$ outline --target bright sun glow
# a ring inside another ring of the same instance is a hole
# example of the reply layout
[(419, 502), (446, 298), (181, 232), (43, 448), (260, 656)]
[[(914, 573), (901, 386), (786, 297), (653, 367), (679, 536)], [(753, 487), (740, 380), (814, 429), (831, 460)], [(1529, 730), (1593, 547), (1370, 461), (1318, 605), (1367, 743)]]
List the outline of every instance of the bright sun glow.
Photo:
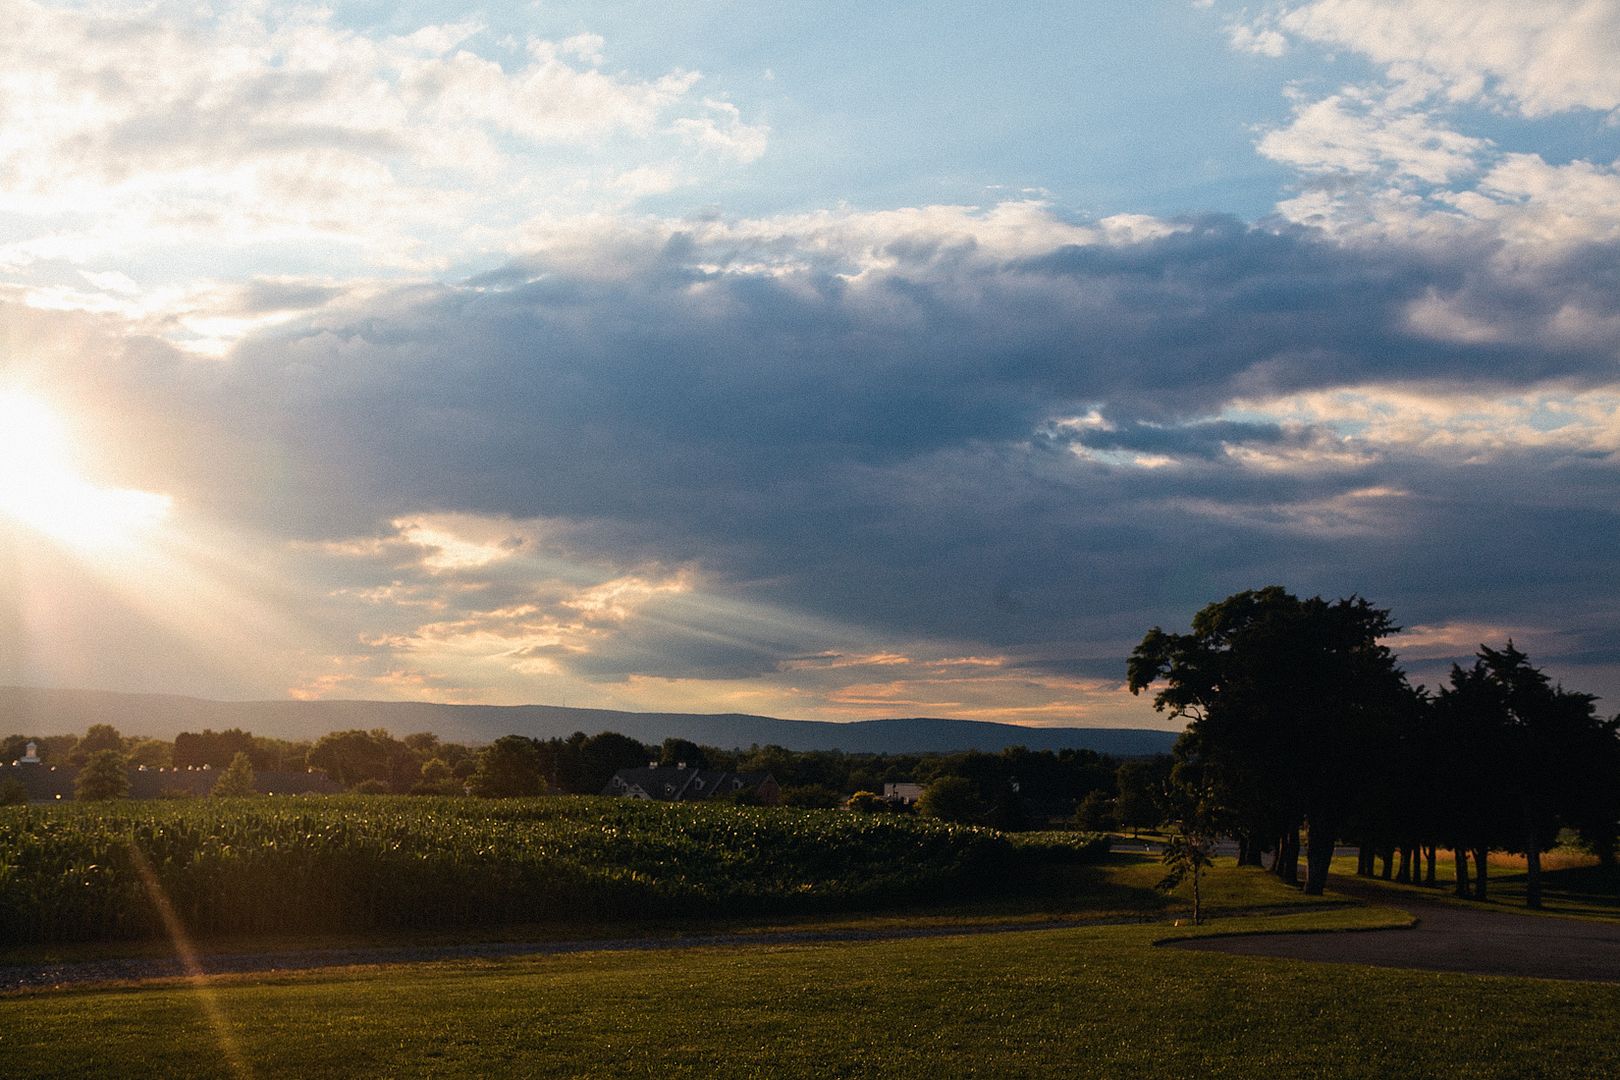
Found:
[(168, 496), (141, 491), (101, 488), (83, 479), (73, 467), (69, 441), (62, 420), (37, 398), (16, 392), (0, 391), (0, 514), (79, 549), (102, 550), (127, 546), (167, 515), (170, 503)]

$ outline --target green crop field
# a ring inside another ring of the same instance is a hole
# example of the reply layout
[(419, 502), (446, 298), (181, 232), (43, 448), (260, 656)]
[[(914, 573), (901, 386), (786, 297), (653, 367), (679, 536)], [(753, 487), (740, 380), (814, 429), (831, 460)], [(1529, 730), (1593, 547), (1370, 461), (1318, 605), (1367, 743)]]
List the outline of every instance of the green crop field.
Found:
[(157, 938), (164, 930), (152, 896), (162, 894), (191, 935), (315, 933), (818, 911), (884, 904), (995, 884), (1028, 861), (1084, 862), (1104, 849), (1083, 839), (1040, 837), (1015, 844), (993, 832), (898, 816), (572, 798), (513, 800), (359, 798), (207, 800), (0, 809), (0, 945)]

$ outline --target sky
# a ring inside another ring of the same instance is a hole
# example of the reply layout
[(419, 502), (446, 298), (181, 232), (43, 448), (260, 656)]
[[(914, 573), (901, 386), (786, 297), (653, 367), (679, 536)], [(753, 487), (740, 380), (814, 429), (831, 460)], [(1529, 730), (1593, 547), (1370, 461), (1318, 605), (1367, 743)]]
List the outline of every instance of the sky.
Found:
[(1480, 645), (1513, 640), (1558, 681), (1620, 704), (1620, 0), (1283, 0), (1267, 3), (844, 3), (218, 4), (0, 1), (0, 677), (0, 683), (260, 698), (373, 698), (748, 713), (831, 720), (930, 715), (1042, 725), (1177, 726), (1123, 688), (1125, 657), (1151, 626), (1181, 630), (1203, 604), (1276, 582), (1301, 595), (1363, 596), (1392, 611), (1404, 666), (1431, 688)]

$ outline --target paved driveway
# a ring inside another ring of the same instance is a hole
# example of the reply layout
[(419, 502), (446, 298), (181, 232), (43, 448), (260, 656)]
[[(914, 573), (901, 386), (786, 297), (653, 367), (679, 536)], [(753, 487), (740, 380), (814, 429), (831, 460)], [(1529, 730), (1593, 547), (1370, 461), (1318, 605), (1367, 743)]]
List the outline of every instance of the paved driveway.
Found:
[(1497, 975), (1620, 982), (1620, 924), (1486, 911), (1450, 905), (1423, 896), (1389, 892), (1338, 876), (1330, 879), (1330, 889), (1412, 912), (1419, 920), (1416, 927), (1390, 930), (1199, 939), (1173, 943), (1174, 947), (1256, 956)]

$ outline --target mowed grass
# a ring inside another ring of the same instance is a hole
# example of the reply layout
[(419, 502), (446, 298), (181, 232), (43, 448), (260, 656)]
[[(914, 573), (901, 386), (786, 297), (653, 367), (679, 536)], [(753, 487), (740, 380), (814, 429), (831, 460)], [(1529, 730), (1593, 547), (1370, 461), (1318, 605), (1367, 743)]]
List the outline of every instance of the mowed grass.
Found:
[[(1359, 1076), (1582, 1077), (1620, 1074), (1620, 1046), (1613, 1037), (1620, 987), (1309, 964), (1155, 948), (1166, 927), (1115, 925), (922, 940), (594, 954), (502, 962), (460, 962), (224, 982), (204, 996), (189, 986), (64, 992), (0, 999), (0, 1056), (8, 1076), (589, 1076), (630, 1075), (697, 1076)], [(1223, 920), (1220, 931), (1380, 925), (1401, 919), (1388, 910), (1356, 908)]]
[[(1168, 894), (1154, 888), (1166, 872), (1158, 856), (1124, 852), (1104, 855), (1095, 864), (1019, 864), (1016, 874), (1000, 877), (993, 889), (976, 887), (966, 892), (946, 888), (915, 902), (824, 914), (575, 920), (480, 927), (309, 934), (250, 934), (191, 939), (197, 953), (253, 953), (343, 948), (439, 946), (486, 941), (576, 941), (607, 938), (672, 938), (695, 934), (762, 935), (784, 931), (854, 931), (878, 933), (1060, 922), (1173, 921), (1191, 915), (1191, 882)], [(1216, 919), (1233, 912), (1353, 904), (1346, 896), (1309, 897), (1255, 868), (1236, 868), (1231, 858), (1221, 858), (1217, 872), (1204, 878), (1204, 906)], [(49, 944), (0, 948), (0, 965), (50, 965), (113, 958), (165, 957), (173, 954), (166, 941)]]

